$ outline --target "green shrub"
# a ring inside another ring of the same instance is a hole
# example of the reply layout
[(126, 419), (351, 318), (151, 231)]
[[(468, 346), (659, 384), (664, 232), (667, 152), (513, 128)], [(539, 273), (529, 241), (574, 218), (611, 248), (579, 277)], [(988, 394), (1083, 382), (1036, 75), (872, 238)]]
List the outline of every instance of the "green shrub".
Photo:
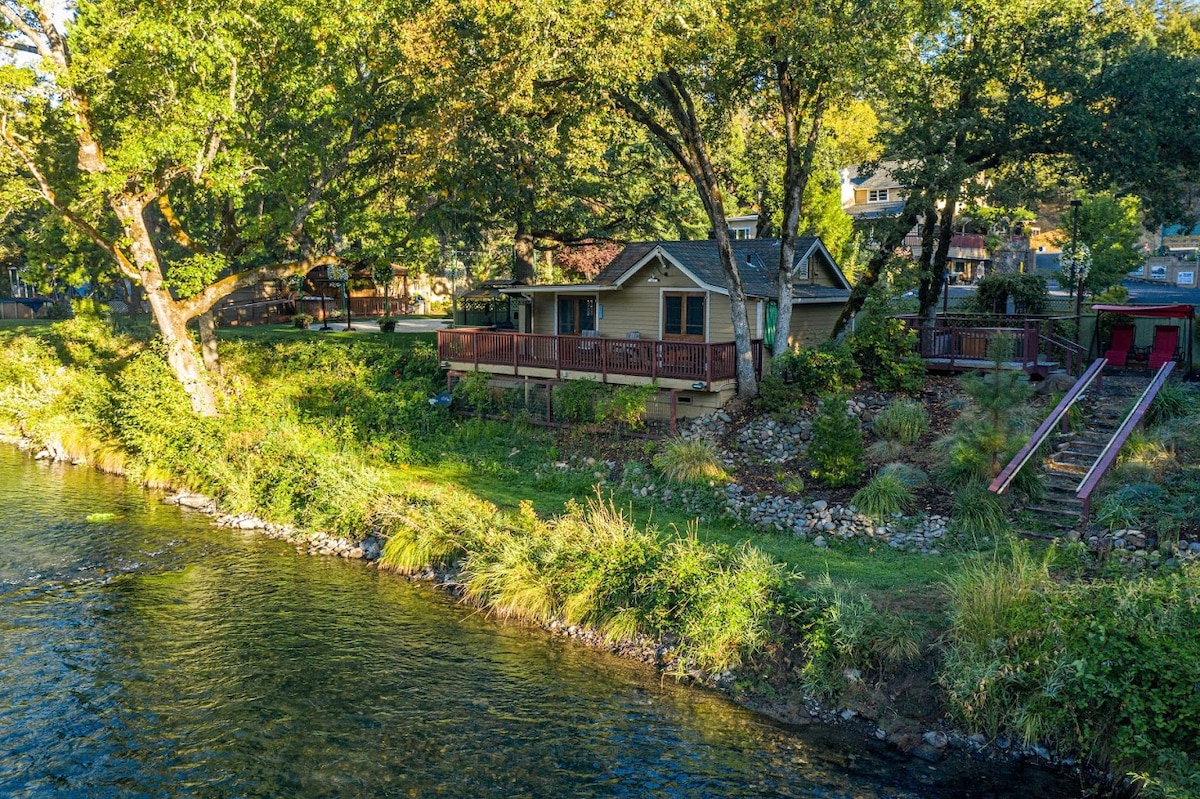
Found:
[(873, 381), (878, 388), (887, 391), (896, 390), (910, 392), (918, 391), (924, 383), (926, 367), (916, 348), (918, 334), (902, 320), (890, 315), (881, 307), (869, 303), (858, 326), (847, 342), (854, 361), (865, 376)]
[(847, 398), (843, 395), (826, 395), (812, 425), (812, 439), (808, 450), (817, 467), (812, 475), (833, 488), (857, 482), (864, 469), (863, 459), (864, 451), (861, 432), (857, 420), (847, 411)]
[(571, 380), (555, 384), (552, 390), (552, 404), (554, 418), (559, 421), (575, 424), (589, 423), (596, 420), (596, 405), (603, 387), (599, 382), (586, 379)]
[(880, 438), (898, 441), (906, 445), (914, 445), (929, 431), (929, 417), (924, 405), (916, 401), (903, 399), (891, 402), (875, 419), (872, 426), (874, 431)]
[(970, 309), (982, 313), (1002, 314), (1006, 312), (1008, 299), (1012, 297), (1016, 313), (1033, 314), (1044, 313), (1049, 300), (1048, 284), (1043, 276), (1031, 273), (991, 273), (981, 280), (977, 291), (970, 301)]
[[(967, 566), (951, 579), (951, 628), (945, 640), (945, 657), (939, 676), (954, 714), (967, 728), (991, 735), (1015, 734), (1026, 741), (1039, 741), (1065, 752), (1090, 753), (1115, 771), (1151, 774), (1150, 786), (1157, 795), (1186, 796), (1186, 787), (1198, 782), (1194, 764), (1200, 753), (1200, 698), (1194, 688), (1200, 676), (1200, 639), (1194, 633), (1200, 623), (1200, 575), (1194, 566), (1133, 580), (1058, 583), (1050, 577), (1044, 561), (1035, 560), (1024, 546), (1014, 546), (1012, 560), (981, 560)], [(1178, 767), (1159, 770), (1168, 761)]]
[(793, 348), (773, 358), (770, 373), (801, 393), (809, 395), (832, 392), (836, 393), (850, 390), (861, 380), (862, 374), (847, 348), (837, 344), (828, 343), (820, 348)]
[(905, 512), (911, 509), (915, 502), (912, 490), (895, 475), (880, 473), (853, 495), (851, 502), (860, 512), (878, 521), (886, 521), (896, 514)]
[(678, 484), (705, 483), (713, 481), (723, 481), (728, 479), (721, 462), (716, 445), (710, 439), (704, 438), (685, 439), (676, 437), (666, 441), (653, 459), (653, 466), (670, 481)]
[(455, 385), (453, 391), (455, 398), (459, 399), (478, 417), (485, 415), (495, 410), (498, 406), (495, 392), (491, 385), (491, 377), (489, 373), (483, 372), (470, 372), (462, 377)]
[(645, 385), (624, 385), (600, 394), (595, 407), (596, 421), (606, 425), (613, 425), (631, 430), (637, 430), (645, 428), (648, 411), (647, 402), (658, 393), (657, 383)]

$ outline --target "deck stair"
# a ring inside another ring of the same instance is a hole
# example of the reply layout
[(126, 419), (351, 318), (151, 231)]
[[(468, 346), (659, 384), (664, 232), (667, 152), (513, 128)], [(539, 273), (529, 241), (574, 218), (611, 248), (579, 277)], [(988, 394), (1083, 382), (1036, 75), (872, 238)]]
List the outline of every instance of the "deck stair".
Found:
[(1145, 376), (1122, 374), (1118, 375), (1106, 374), (1099, 383), (1091, 385), (1079, 405), (1084, 425), (1083, 429), (1059, 434), (1051, 440), (1051, 452), (1040, 465), (1045, 491), (1044, 496), (1026, 507), (1026, 515), (1035, 520), (1041, 532), (1029, 531), (1024, 532), (1044, 536), (1051, 532), (1061, 533), (1079, 528), (1083, 512), (1083, 502), (1076, 496), (1080, 483), (1104, 452), (1106, 446), (1121, 424), (1131, 402), (1138, 397), (1149, 381)]

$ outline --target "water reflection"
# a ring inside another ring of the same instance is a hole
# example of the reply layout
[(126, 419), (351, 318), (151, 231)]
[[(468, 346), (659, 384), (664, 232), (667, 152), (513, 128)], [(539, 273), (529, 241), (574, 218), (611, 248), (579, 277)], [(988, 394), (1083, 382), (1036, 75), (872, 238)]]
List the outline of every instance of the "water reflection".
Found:
[[(885, 797), (1018, 796), (1070, 795), (1068, 783), (1039, 774), (971, 772), (964, 781), (851, 736), (820, 730), (793, 734), (703, 691), (683, 688), (642, 667), (529, 630), (496, 624), (428, 589), (352, 563), (296, 556), (284, 545), (253, 535), (214, 530), (205, 519), (159, 504), (141, 492), (95, 473), (33, 463), (14, 451), (0, 447), (0, 793), (12, 796), (675, 796)], [(111, 521), (87, 523), (96, 511), (116, 514)]]

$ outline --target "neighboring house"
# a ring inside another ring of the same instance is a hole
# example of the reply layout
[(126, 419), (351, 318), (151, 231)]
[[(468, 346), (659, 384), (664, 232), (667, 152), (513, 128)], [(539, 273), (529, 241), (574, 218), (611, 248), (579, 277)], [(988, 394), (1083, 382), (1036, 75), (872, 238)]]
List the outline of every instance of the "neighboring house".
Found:
[[(900, 215), (909, 192), (891, 175), (898, 164), (884, 161), (874, 172), (863, 172), (857, 165), (840, 170), (841, 186), (842, 209), (858, 223)], [(993, 253), (987, 248), (984, 234), (963, 233), (961, 229), (952, 235), (947, 260), (951, 282), (972, 282), (981, 279), (993, 266)], [(1033, 268), (1034, 256), (1030, 249), (1028, 239), (1022, 236), (1008, 236), (1003, 249), (1004, 267), (1015, 272)], [(922, 246), (921, 227), (919, 222), (905, 238), (904, 247), (910, 251), (913, 259), (920, 258)]]
[[(553, 380), (589, 379), (618, 384), (658, 383), (662, 388), (677, 390), (681, 414), (704, 412), (725, 403), (736, 391), (735, 358), (728, 286), (714, 240), (700, 241), (654, 241), (629, 244), (590, 284), (507, 286), (498, 290), (529, 301), (514, 323), (515, 331), (455, 329), (438, 332), (439, 356), (443, 366), (453, 371), (483, 371), (512, 378)], [(793, 277), (794, 303), (789, 342), (813, 346), (828, 337), (850, 290), (849, 283), (823, 244), (815, 236), (798, 239)], [(779, 241), (771, 239), (743, 238), (732, 241), (747, 299), (747, 315), (759, 365), (773, 339)]]
[(1184, 255), (1172, 254), (1148, 257), (1144, 263), (1129, 273), (1130, 277), (1140, 278), (1182, 288), (1195, 288), (1200, 285), (1200, 263), (1195, 252)]

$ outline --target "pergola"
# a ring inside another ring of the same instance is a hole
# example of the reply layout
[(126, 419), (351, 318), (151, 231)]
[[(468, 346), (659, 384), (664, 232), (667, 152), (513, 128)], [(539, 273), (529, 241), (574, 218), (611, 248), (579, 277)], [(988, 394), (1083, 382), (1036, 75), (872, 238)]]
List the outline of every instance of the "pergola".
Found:
[(1192, 305), (1180, 304), (1176, 305), (1093, 305), (1096, 316), (1094, 343), (1097, 352), (1101, 351), (1099, 338), (1100, 334), (1100, 321), (1102, 314), (1107, 313), (1138, 318), (1167, 319), (1179, 319), (1183, 320), (1187, 365), (1187, 373), (1190, 377), (1193, 370), (1192, 329), (1195, 316), (1195, 309)]

